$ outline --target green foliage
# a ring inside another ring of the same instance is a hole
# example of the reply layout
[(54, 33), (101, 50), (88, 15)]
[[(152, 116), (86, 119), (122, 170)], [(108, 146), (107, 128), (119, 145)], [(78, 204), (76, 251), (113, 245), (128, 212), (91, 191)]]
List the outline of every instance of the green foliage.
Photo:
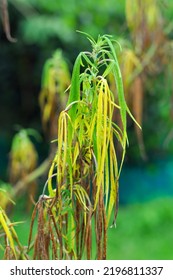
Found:
[[(49, 1), (41, 0), (10, 0), (11, 4), (18, 10), (26, 16), (26, 19), (20, 22), (20, 29), (22, 32), (24, 38), (27, 42), (41, 44), (48, 43), (51, 38), (56, 38), (65, 43), (75, 43), (77, 40), (76, 29), (85, 31), (89, 33), (93, 36), (97, 36), (102, 28), (102, 33), (113, 33), (117, 25), (114, 19), (117, 15), (122, 23), (123, 21), (123, 17), (124, 1), (117, 1), (115, 10), (111, 8), (115, 6), (114, 0), (105, 1), (101, 0), (94, 1), (90, 0), (84, 1), (77, 0), (69, 1), (65, 6), (63, 1), (57, 1), (53, 0)], [(119, 23), (118, 26), (122, 26)]]

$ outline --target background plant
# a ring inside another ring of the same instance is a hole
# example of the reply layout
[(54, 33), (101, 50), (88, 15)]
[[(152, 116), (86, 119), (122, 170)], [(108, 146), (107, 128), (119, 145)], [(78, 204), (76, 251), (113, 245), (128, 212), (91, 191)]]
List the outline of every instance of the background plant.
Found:
[(56, 50), (50, 59), (47, 60), (43, 68), (42, 81), (41, 85), (41, 89), (39, 97), (39, 103), (41, 110), (41, 116), (42, 120), (43, 128), (46, 134), (49, 135), (48, 139), (53, 141), (57, 135), (57, 120), (60, 112), (65, 108), (68, 96), (66, 89), (70, 86), (70, 73), (68, 65), (64, 58), (61, 50)]
[[(39, 135), (34, 130), (30, 129), (21, 129), (14, 137), (12, 143), (10, 154), (9, 169), (9, 180), (11, 184), (11, 185), (15, 186), (16, 183), (20, 181), (25, 181), (26, 177), (35, 170), (37, 166), (38, 156), (36, 149), (29, 136), (29, 135), (33, 135), (39, 139)], [(24, 182), (27, 186), (28, 203), (27, 208), (31, 207), (31, 200), (35, 198), (37, 191), (37, 184), (36, 180), (32, 180), (31, 182)], [(13, 197), (13, 192), (12, 190), (9, 194), (9, 198), (11, 194)]]
[[(123, 80), (127, 103), (134, 115), (137, 122), (141, 125), (143, 124), (143, 120), (147, 113), (147, 108), (150, 107), (148, 95), (158, 96), (155, 99), (157, 104), (158, 99), (169, 103), (171, 99), (172, 91), (169, 86), (171, 86), (171, 81), (165, 80), (165, 84), (169, 90), (163, 90), (165, 94), (159, 92), (158, 88), (153, 87), (154, 90), (151, 89), (150, 81), (159, 76), (159, 75), (165, 78), (169, 76), (168, 72), (170, 71), (171, 65), (169, 68), (168, 64), (172, 65), (172, 59), (170, 51), (172, 42), (169, 37), (165, 27), (165, 21), (161, 9), (165, 6), (158, 1), (145, 1), (135, 0), (137, 1), (126, 0), (126, 19), (130, 34), (129, 40), (122, 38), (118, 39), (121, 43), (123, 51), (119, 54), (120, 67), (122, 72)], [(145, 146), (147, 145), (147, 150), (148, 148), (147, 134), (144, 141), (143, 136), (143, 131), (136, 126), (135, 129), (139, 147), (141, 158), (146, 161), (148, 157)], [(147, 122), (144, 128), (144, 134), (147, 127)], [(144, 116), (143, 109), (145, 105), (145, 114)], [(157, 108), (160, 113), (161, 108)], [(167, 109), (168, 114), (171, 109)], [(111, 86), (113, 86), (111, 80), (110, 78)], [(158, 122), (158, 115), (157, 120)]]

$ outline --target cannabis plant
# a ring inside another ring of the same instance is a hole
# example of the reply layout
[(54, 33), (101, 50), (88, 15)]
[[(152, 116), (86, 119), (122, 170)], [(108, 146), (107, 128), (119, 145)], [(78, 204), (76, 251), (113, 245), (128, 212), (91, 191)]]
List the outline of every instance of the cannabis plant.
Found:
[[(76, 59), (73, 70), (69, 97), (66, 108), (59, 115), (58, 123), (57, 150), (54, 159), (50, 168), (48, 179), (43, 189), (43, 192), (38, 201), (33, 212), (29, 240), (29, 249), (31, 248), (32, 230), (34, 221), (38, 211), (38, 226), (37, 235), (34, 244), (34, 259), (82, 259), (87, 258), (102, 259), (106, 259), (107, 230), (114, 210), (114, 217), (112, 223), (115, 223), (118, 207), (118, 183), (126, 148), (127, 141), (126, 120), (126, 112), (130, 113), (128, 109), (125, 101), (121, 74), (115, 50), (113, 44), (114, 40), (110, 35), (99, 36), (97, 41), (87, 35), (92, 47), (92, 51), (81, 52)], [(122, 146), (122, 157), (119, 163), (117, 160), (116, 149), (114, 145), (114, 135)], [(116, 84), (116, 95), (110, 89), (107, 78), (110, 73), (112, 73)], [(120, 116), (122, 124), (121, 130), (117, 124), (111, 121), (115, 110)], [(96, 248), (93, 253), (92, 248)]]

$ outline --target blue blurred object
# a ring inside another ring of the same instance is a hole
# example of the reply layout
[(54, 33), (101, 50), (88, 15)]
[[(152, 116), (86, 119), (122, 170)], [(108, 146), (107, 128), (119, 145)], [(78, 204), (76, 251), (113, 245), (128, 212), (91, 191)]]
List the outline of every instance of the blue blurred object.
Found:
[(142, 202), (150, 200), (154, 198), (165, 197), (169, 197), (169, 196), (173, 197), (173, 160), (160, 160), (158, 162), (139, 167), (140, 166), (124, 166), (120, 178), (120, 204), (127, 204), (137, 202)]

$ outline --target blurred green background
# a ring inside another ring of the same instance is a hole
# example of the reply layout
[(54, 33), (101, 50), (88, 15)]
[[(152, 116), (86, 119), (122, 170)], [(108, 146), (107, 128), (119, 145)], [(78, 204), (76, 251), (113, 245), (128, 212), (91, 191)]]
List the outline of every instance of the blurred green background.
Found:
[[(108, 230), (108, 259), (173, 259), (173, 250), (171, 242), (173, 234), (173, 94), (172, 74), (173, 70), (173, 2), (169, 0), (150, 0), (156, 5), (161, 29), (156, 34), (151, 28), (150, 42), (139, 49), (138, 45), (140, 30), (136, 30), (128, 24), (127, 17), (133, 10), (133, 5), (135, 1), (131, 0), (131, 6), (127, 13), (125, 0), (88, 0), (84, 1), (72, 0), (65, 2), (61, 0), (9, 0), (9, 13), (11, 32), (12, 36), (18, 39), (14, 44), (7, 40), (1, 23), (0, 28), (0, 181), (9, 182), (9, 155), (13, 138), (16, 132), (16, 125), (26, 128), (34, 128), (42, 137), (41, 143), (32, 138), (37, 150), (39, 164), (46, 158), (49, 152), (49, 140), (44, 134), (41, 121), (41, 115), (38, 98), (41, 87), (41, 80), (43, 67), (47, 59), (51, 57), (56, 49), (61, 49), (71, 72), (76, 55), (81, 51), (88, 49), (89, 44), (84, 36), (75, 31), (79, 30), (90, 33), (95, 39), (100, 34), (112, 34), (120, 43), (126, 41), (131, 46), (131, 50), (138, 56), (139, 60), (143, 61), (149, 56), (148, 51), (153, 47), (161, 32), (162, 39), (155, 55), (157, 59), (149, 61), (142, 71), (143, 87), (143, 113), (142, 117), (143, 139), (145, 150), (147, 156), (145, 160), (141, 156), (138, 139), (135, 132), (134, 125), (129, 121), (128, 127), (129, 137), (129, 145), (120, 180), (120, 204), (116, 227)], [(25, 245), (28, 237), (30, 219), (23, 201), (26, 197), (24, 193), (17, 201), (15, 208), (10, 214), (13, 221), (25, 219), (26, 223), (15, 226)], [(38, 196), (41, 192), (45, 177), (39, 183)], [(150, 13), (153, 19), (155, 14)]]

